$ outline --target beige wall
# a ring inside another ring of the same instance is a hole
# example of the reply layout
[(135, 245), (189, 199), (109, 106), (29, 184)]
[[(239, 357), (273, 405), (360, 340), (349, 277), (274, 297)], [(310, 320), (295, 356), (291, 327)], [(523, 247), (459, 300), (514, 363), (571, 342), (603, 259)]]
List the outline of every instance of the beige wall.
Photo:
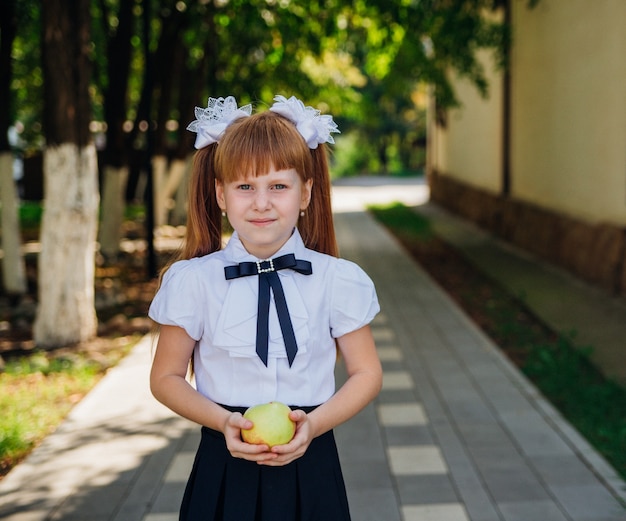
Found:
[[(525, 0), (511, 0), (514, 35), (511, 66), (511, 197), (590, 222), (604, 221), (625, 225), (626, 219), (626, 0), (541, 0), (533, 10), (527, 10)], [(489, 100), (482, 100), (466, 85), (459, 83), (457, 88), (464, 108), (450, 112), (448, 128), (432, 133), (431, 167), (466, 183), (493, 192), (499, 191), (501, 174), (501, 83), (495, 76), (492, 81), (492, 95)]]
[(512, 193), (515, 197), (591, 221), (609, 221), (626, 225), (626, 2), (622, 0), (542, 0), (534, 10), (525, 9), (522, 1), (513, 2), (514, 37), (516, 41), (512, 54)]
[(461, 107), (449, 111), (446, 128), (437, 127), (435, 131), (434, 147), (431, 165), (436, 169), (471, 185), (498, 194), (501, 189), (502, 135), (502, 86), (501, 75), (497, 72), (490, 54), (482, 53), (479, 57), (487, 73), (489, 84), (488, 98), (483, 98), (474, 86), (466, 80), (455, 80), (455, 91)]

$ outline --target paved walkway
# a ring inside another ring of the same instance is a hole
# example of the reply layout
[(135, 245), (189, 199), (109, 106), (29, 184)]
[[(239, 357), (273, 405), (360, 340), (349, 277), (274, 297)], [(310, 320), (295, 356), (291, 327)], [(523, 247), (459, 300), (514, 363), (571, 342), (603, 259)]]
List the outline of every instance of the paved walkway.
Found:
[[(354, 521), (625, 521), (626, 484), (575, 432), (437, 286), (360, 207), (366, 197), (382, 195), (388, 188), (336, 187), (338, 236), (343, 256), (357, 261), (375, 280), (383, 310), (372, 326), (385, 373), (383, 390), (375, 402), (336, 432)], [(198, 428), (176, 417), (150, 397), (147, 382), (152, 343), (148, 335), (72, 412), (65, 423), (26, 460), (0, 482), (0, 519), (11, 521), (176, 521), (178, 505), (198, 439)], [(427, 196), (422, 185), (397, 186), (399, 196), (423, 202)]]

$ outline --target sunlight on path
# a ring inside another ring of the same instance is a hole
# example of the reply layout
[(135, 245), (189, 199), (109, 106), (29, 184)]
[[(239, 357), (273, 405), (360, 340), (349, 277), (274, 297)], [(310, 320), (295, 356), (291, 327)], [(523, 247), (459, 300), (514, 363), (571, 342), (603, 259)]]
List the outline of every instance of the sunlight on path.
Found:
[(350, 178), (336, 180), (333, 184), (333, 208), (335, 212), (347, 212), (360, 211), (366, 206), (372, 204), (385, 204), (395, 202), (400, 202), (410, 206), (414, 206), (426, 203), (429, 197), (429, 188), (424, 178), (362, 177)]

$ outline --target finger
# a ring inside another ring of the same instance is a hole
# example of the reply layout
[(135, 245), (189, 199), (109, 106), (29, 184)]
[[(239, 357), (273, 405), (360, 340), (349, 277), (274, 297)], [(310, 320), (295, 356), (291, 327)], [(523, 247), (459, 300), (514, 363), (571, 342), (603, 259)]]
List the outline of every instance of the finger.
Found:
[(269, 451), (268, 445), (251, 445), (243, 443), (236, 449), (234, 448), (230, 451), (232, 456), (238, 458), (257, 462), (268, 461), (276, 459), (279, 455)]
[(294, 461), (302, 456), (302, 453), (299, 451), (295, 453), (283, 454), (275, 454), (276, 457), (272, 459), (262, 459), (257, 463), (269, 466), (283, 466), (288, 464)]
[(289, 414), (290, 419), (298, 423), (303, 421), (307, 418), (307, 414), (303, 411), (299, 409), (295, 410), (292, 410)]
[(245, 418), (239, 413), (234, 413), (228, 418), (227, 425), (239, 429), (251, 429), (253, 426), (253, 422), (250, 420)]

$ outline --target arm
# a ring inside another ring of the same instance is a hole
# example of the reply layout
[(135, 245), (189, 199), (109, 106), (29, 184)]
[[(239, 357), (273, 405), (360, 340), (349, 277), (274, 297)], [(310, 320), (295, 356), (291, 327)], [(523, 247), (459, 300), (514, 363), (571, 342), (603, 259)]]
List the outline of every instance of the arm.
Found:
[(240, 432), (242, 428), (250, 428), (253, 424), (248, 420), (244, 419), (240, 413), (232, 413), (200, 394), (186, 379), (189, 364), (196, 342), (180, 327), (163, 325), (161, 328), (150, 375), (150, 387), (155, 398), (176, 413), (192, 421), (223, 433), (229, 450), (233, 456), (258, 461), (276, 458), (274, 454), (267, 452), (268, 447), (264, 445), (251, 445), (241, 441)]
[(296, 436), (290, 443), (282, 446), (273, 447), (272, 451), (281, 454), (277, 459), (265, 462), (271, 465), (286, 464), (302, 456), (313, 438), (321, 435), (349, 419), (355, 415), (377, 396), (382, 386), (382, 370), (371, 331), (370, 326), (365, 326), (338, 339), (338, 346), (345, 363), (348, 377), (345, 383), (329, 400), (307, 415), (302, 411), (293, 411), (290, 416), (297, 424)]
[(339, 349), (345, 364), (348, 377), (343, 386), (334, 394), (332, 398), (309, 414), (309, 419), (313, 424), (314, 436), (318, 436), (330, 430), (354, 416), (376, 397), (382, 388), (382, 370), (371, 331), (370, 326), (365, 326), (338, 339)]

